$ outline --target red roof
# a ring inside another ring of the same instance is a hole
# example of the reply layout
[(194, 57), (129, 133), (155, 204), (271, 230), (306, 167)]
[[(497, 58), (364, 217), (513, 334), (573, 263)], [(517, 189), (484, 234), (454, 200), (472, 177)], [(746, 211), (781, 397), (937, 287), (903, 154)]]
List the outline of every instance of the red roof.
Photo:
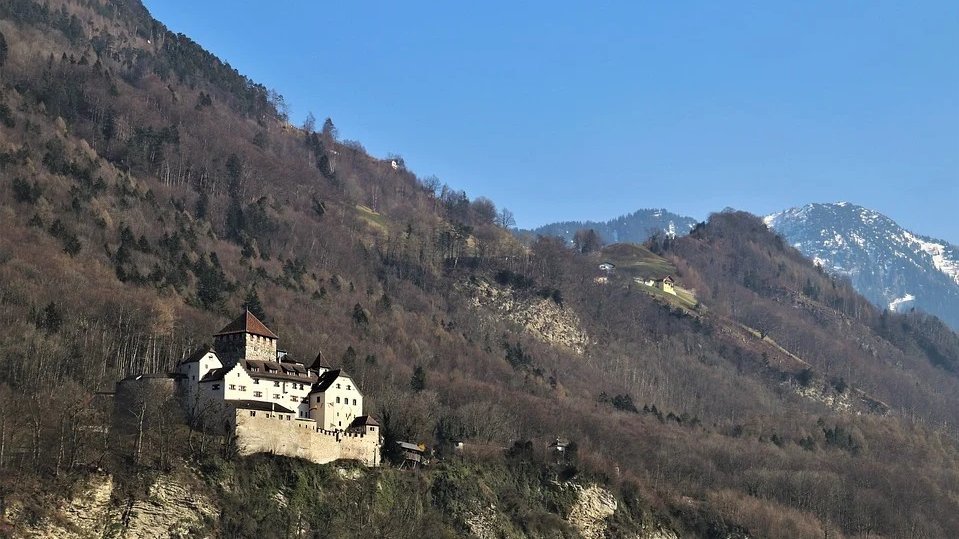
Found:
[(279, 338), (247, 309), (243, 314), (219, 331), (215, 336), (239, 333), (248, 333), (274, 339)]

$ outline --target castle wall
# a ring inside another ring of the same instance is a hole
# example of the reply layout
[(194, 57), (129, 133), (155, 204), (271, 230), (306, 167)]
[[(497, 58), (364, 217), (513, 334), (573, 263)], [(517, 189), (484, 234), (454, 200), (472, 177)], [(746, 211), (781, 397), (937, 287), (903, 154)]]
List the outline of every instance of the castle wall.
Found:
[(317, 430), (314, 421), (291, 420), (284, 418), (279, 414), (257, 411), (252, 416), (250, 410), (238, 409), (235, 414), (234, 422), (239, 452), (244, 455), (262, 452), (267, 452), (306, 459), (318, 463), (327, 463), (339, 459), (355, 459), (367, 466), (378, 466), (380, 462), (378, 431), (362, 434)]

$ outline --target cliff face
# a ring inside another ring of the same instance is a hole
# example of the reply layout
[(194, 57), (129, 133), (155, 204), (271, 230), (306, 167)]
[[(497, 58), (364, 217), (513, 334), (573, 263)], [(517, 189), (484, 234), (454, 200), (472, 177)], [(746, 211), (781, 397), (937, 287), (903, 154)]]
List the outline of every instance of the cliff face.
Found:
[(40, 539), (76, 539), (96, 537), (117, 537), (141, 539), (168, 537), (206, 537), (210, 534), (204, 531), (217, 514), (217, 507), (204, 491), (176, 476), (160, 475), (149, 487), (146, 497), (134, 500), (118, 500), (113, 476), (108, 474), (90, 476), (79, 484), (76, 492), (72, 497), (61, 502), (55, 510), (47, 513), (38, 521), (34, 521), (21, 503), (14, 502), (8, 510), (7, 520), (18, 536)]
[(471, 304), (482, 312), (508, 321), (542, 342), (570, 350), (580, 355), (584, 353), (591, 342), (589, 335), (583, 330), (579, 317), (574, 310), (550, 298), (543, 298), (526, 292), (518, 291), (481, 280), (477, 280), (464, 287)]
[[(507, 499), (497, 497), (498, 481), (493, 475), (479, 480), (479, 489), (453, 487), (461, 470), (454, 466), (441, 470), (421, 472), (415, 481), (412, 473), (336, 466), (317, 466), (279, 458), (257, 461), (256, 465), (266, 477), (277, 470), (287, 479), (285, 483), (257, 485), (255, 495), (245, 477), (217, 472), (212, 475), (192, 471), (158, 475), (139, 499), (132, 499), (112, 474), (91, 474), (76, 484), (75, 493), (39, 517), (15, 499), (7, 509), (5, 531), (16, 537), (43, 539), (214, 537), (244, 536), (244, 529), (222, 518), (238, 510), (282, 523), (275, 531), (280, 537), (293, 530), (310, 534), (311, 522), (304, 513), (321, 515), (329, 536), (348, 536), (357, 531), (379, 537), (379, 525), (401, 525), (405, 517), (391, 513), (404, 496), (426, 501), (418, 517), (430, 527), (430, 537), (474, 536), (482, 539), (502, 537), (554, 537), (552, 530), (561, 530), (565, 537), (607, 538), (611, 520), (630, 521), (612, 492), (591, 482), (541, 483), (537, 481), (522, 484), (531, 503), (518, 515)], [(676, 539), (667, 522), (649, 520), (620, 530), (629, 530), (629, 536), (638, 539)], [(535, 499), (551, 495), (570, 502), (553, 507), (558, 513), (542, 512)], [(314, 479), (324, 478), (305, 491), (299, 481), (305, 466), (313, 467)], [(349, 499), (370, 487), (372, 497)], [(404, 530), (394, 530), (390, 536), (413, 537)], [(344, 527), (342, 519), (351, 521)]]

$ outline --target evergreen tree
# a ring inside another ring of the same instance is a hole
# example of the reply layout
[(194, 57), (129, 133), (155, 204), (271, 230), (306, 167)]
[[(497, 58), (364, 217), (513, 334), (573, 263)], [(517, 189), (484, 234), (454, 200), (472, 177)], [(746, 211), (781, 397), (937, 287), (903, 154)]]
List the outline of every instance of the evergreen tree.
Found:
[(0, 68), (4, 65), (8, 55), (8, 46), (4, 36), (1, 32), (0, 35)]
[(343, 369), (348, 373), (354, 373), (356, 365), (357, 354), (355, 350), (352, 346), (348, 346), (347, 350), (344, 353), (341, 363)]
[(238, 198), (232, 197), (227, 211), (226, 226), (227, 237), (231, 240), (239, 244), (243, 243), (243, 238), (245, 234), (245, 220), (242, 206)]
[(425, 371), (422, 366), (417, 365), (414, 369), (411, 379), (410, 384), (411, 389), (415, 392), (419, 392), (426, 388), (426, 376)]
[(354, 305), (352, 313), (352, 319), (356, 325), (362, 327), (366, 327), (369, 323), (369, 316), (366, 310), (358, 303)]
[(206, 219), (208, 213), (209, 207), (209, 197), (206, 192), (202, 192), (199, 196), (196, 202), (195, 207), (195, 218), (199, 220), (202, 219)]
[(262, 321), (266, 319), (266, 314), (257, 293), (255, 286), (252, 286), (249, 290), (245, 298), (243, 305), (244, 308), (249, 311), (255, 316)]
[(331, 119), (332, 118), (327, 117), (324, 122), (321, 133), (324, 140), (328, 146), (328, 147), (332, 147), (332, 143), (336, 141), (338, 134), (338, 132)]

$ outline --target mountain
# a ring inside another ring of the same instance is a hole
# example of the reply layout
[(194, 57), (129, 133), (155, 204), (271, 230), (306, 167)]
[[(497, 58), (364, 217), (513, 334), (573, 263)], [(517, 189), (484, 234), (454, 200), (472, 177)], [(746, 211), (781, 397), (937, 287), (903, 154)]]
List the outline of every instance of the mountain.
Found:
[(765, 222), (794, 246), (830, 273), (848, 278), (859, 292), (879, 306), (900, 312), (915, 308), (935, 315), (959, 329), (959, 247), (944, 241), (908, 231), (889, 218), (875, 211), (845, 202), (831, 204), (811, 204), (767, 216)]
[[(0, 331), (0, 536), (450, 537), (958, 537), (959, 338), (935, 317), (879, 310), (848, 283), (828, 275), (749, 213), (721, 211), (683, 235), (648, 247), (614, 245), (587, 254), (550, 235), (519, 240), (497, 220), (496, 206), (367, 153), (360, 142), (341, 139), (334, 124), (290, 126), (280, 97), (184, 36), (170, 31), (135, 0), (11, 0), (0, 3)], [(349, 461), (320, 465), (276, 455), (238, 456), (235, 440), (202, 430), (166, 398), (147, 399), (134, 410), (110, 400), (114, 382), (131, 374), (169, 372), (245, 306), (261, 315), (291, 358), (317, 359), (349, 373), (364, 391), (364, 411), (380, 421), (389, 464), (398, 440), (427, 445), (432, 463), (414, 472), (393, 465), (364, 469)], [(113, 428), (112, 416), (143, 421), (142, 437)], [(570, 441), (562, 455), (548, 448), (559, 438)], [(669, 274), (673, 284), (645, 285)]]
[(661, 231), (671, 236), (684, 235), (698, 223), (695, 219), (672, 213), (664, 209), (641, 209), (632, 213), (615, 218), (605, 222), (587, 221), (567, 221), (547, 224), (525, 232), (534, 235), (559, 236), (571, 242), (576, 231), (583, 229), (594, 229), (606, 243), (644, 243), (655, 231)]

